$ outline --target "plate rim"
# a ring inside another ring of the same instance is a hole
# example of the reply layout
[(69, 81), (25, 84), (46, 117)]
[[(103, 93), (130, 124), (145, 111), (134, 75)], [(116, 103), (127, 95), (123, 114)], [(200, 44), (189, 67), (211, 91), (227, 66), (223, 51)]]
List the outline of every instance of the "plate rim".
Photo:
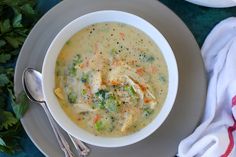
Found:
[[(37, 29), (37, 27), (39, 27), (41, 22), (49, 16), (55, 9), (61, 5), (63, 5), (69, 1), (65, 0), (60, 2), (54, 6), (45, 14), (41, 17), (32, 29), (26, 39), (22, 47), (18, 57), (19, 58), (24, 54), (22, 53), (21, 53), (25, 48), (28, 44), (27, 44), (31, 37), (33, 33), (34, 34)], [(165, 5), (162, 3), (158, 1), (155, 1), (160, 5), (166, 9), (174, 15), (182, 25), (182, 27), (185, 27), (186, 31), (191, 32), (188, 34), (191, 34), (191, 37), (194, 41), (196, 46), (198, 47), (200, 53), (200, 51), (199, 47), (192, 33), (183, 21), (171, 10)], [(22, 118), (21, 121), (22, 125), (28, 136), (34, 144), (43, 154), (47, 156), (46, 152), (41, 148), (32, 136), (28, 129), (28, 128), (24, 122), (24, 118)], [(17, 91), (15, 85), (17, 81), (16, 78), (17, 74), (18, 76), (19, 66), (19, 59), (17, 59), (15, 71), (14, 76), (14, 90), (16, 94), (20, 91)], [(205, 87), (207, 87), (206, 85), (207, 83), (206, 74), (203, 76), (205, 76), (204, 81), (205, 79), (204, 85), (205, 83)], [(202, 115), (203, 115), (204, 107), (206, 105), (202, 105), (201, 114)], [(201, 64), (203, 65), (203, 60), (201, 56)], [(199, 122), (202, 117), (200, 115), (198, 122), (199, 123)], [(204, 68), (201, 70), (205, 71), (204, 66), (201, 67)], [(204, 100), (205, 102), (206, 97), (205, 95)], [(206, 88), (204, 92), (205, 94), (206, 92)], [(195, 127), (196, 129), (196, 127), (198, 124), (196, 124)], [(172, 47), (171, 44), (170, 46)]]
[(223, 5), (221, 5), (216, 3), (212, 3), (212, 2), (208, 0), (209, 1), (195, 0), (186, 0), (187, 2), (198, 5), (205, 7), (220, 8), (225, 8), (232, 7), (236, 6), (236, 1), (230, 0), (226, 1), (228, 0), (225, 0), (225, 4)]

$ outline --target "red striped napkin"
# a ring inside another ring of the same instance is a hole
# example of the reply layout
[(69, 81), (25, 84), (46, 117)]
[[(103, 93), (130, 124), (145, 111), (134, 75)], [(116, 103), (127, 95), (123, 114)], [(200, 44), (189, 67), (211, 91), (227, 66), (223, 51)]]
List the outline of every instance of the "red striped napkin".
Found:
[(236, 157), (236, 151), (235, 147), (236, 139), (236, 79), (236, 18), (232, 17), (225, 20), (219, 23), (210, 33), (206, 39), (202, 48), (202, 55), (205, 65), (206, 71), (208, 75), (208, 86), (207, 97), (206, 101), (205, 112), (201, 123), (190, 136), (181, 141), (179, 145), (178, 152), (178, 156), (183, 157)]

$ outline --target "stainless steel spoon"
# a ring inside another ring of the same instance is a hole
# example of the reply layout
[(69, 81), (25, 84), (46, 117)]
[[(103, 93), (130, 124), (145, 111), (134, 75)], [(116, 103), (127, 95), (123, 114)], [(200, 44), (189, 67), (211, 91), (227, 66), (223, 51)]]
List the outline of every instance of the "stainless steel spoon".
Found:
[[(42, 77), (41, 73), (31, 68), (26, 68), (23, 73), (22, 79), (23, 87), (29, 99), (40, 104), (43, 108), (47, 116), (55, 134), (61, 149), (64, 151), (66, 157), (75, 157), (70, 149), (69, 145), (64, 137), (60, 131), (57, 124), (52, 117), (47, 107), (46, 103), (44, 99), (42, 88)], [(68, 134), (74, 145), (81, 157), (82, 156), (87, 156), (90, 150), (79, 140)]]

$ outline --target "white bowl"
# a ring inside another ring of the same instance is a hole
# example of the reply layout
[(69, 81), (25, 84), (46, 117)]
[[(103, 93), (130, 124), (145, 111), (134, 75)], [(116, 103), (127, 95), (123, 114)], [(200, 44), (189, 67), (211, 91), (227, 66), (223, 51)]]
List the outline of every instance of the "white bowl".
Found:
[[(171, 110), (173, 106), (177, 92), (178, 86), (178, 72), (175, 57), (171, 48), (167, 41), (159, 31), (153, 26), (149, 23), (143, 19), (135, 15), (129, 13), (118, 11), (106, 10), (104, 11), (99, 11), (87, 14), (76, 19), (71, 22), (67, 25), (60, 31), (52, 42), (49, 48), (45, 57), (42, 70), (43, 82), (43, 90), (45, 99), (47, 103), (49, 109), (52, 115), (59, 125), (66, 131), (70, 134), (79, 139), (87, 143), (98, 146), (105, 147), (117, 147), (129, 145), (139, 141), (143, 139), (151, 134), (164, 122)], [(169, 80), (167, 97), (161, 110), (152, 122), (145, 127), (139, 131), (129, 135), (120, 137), (106, 137), (96, 136), (78, 127), (65, 113), (61, 107), (54, 93), (55, 81), (55, 67), (58, 54), (59, 55), (60, 51), (66, 42), (68, 40), (76, 33), (87, 26), (102, 22), (118, 22), (127, 24), (135, 27), (144, 32), (157, 44), (161, 51), (167, 64)]]

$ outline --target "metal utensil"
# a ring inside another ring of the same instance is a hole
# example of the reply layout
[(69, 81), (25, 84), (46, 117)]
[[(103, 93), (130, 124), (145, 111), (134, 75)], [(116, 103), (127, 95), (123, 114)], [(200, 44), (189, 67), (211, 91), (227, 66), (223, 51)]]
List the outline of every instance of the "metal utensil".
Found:
[[(57, 124), (52, 117), (47, 107), (46, 103), (44, 99), (42, 88), (42, 77), (41, 73), (31, 68), (26, 68), (23, 73), (22, 79), (23, 87), (26, 93), (27, 97), (31, 100), (40, 104), (43, 108), (47, 116), (55, 134), (58, 142), (61, 148), (64, 152), (66, 157), (74, 157), (74, 155), (70, 149), (69, 145), (66, 140), (65, 138), (60, 131)], [(80, 156), (87, 156), (90, 150), (84, 144), (84, 143), (70, 135), (71, 134), (68, 134)]]

